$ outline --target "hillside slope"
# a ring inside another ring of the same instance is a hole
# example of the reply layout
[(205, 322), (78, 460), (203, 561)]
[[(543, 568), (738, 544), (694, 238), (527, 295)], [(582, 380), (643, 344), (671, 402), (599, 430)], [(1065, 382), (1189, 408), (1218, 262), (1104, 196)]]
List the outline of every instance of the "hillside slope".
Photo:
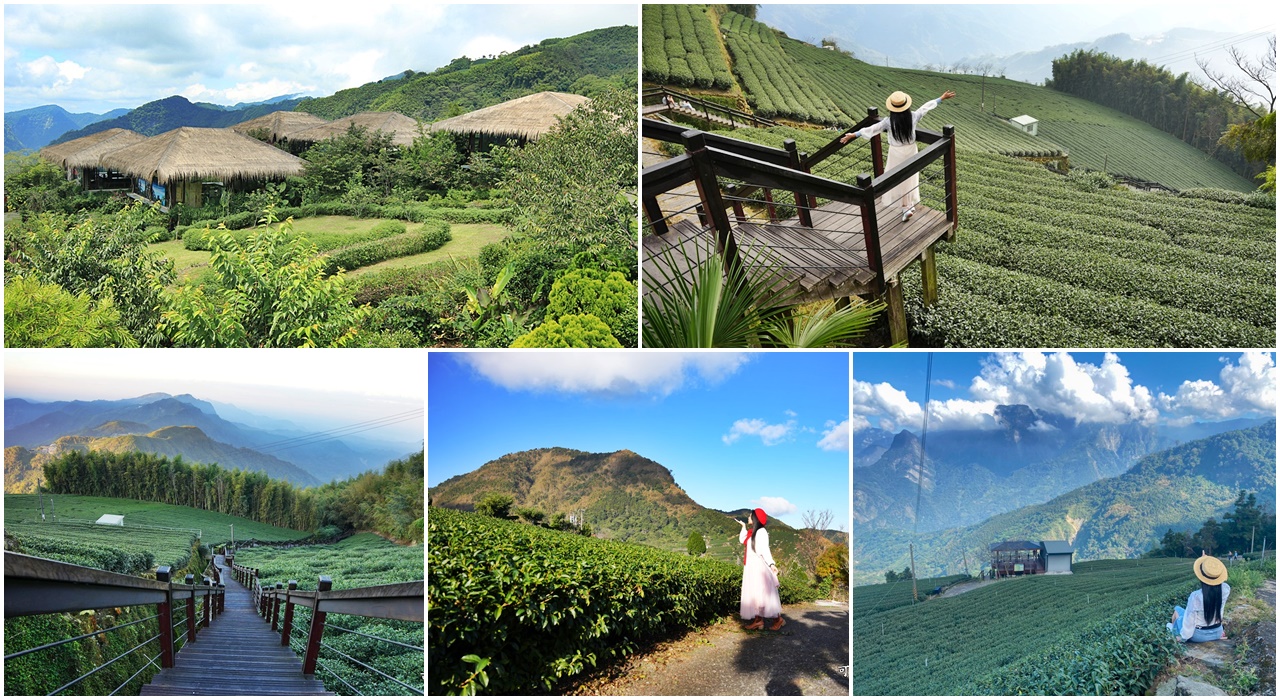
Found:
[[(1071, 165), (1159, 183), (1178, 190), (1212, 187), (1249, 192), (1257, 185), (1191, 146), (1143, 122), (1106, 107), (1045, 88), (1016, 81), (977, 75), (960, 75), (878, 66), (786, 37), (766, 25), (728, 11), (719, 22), (723, 44), (733, 59), (733, 72), (752, 107), (761, 116), (793, 119), (813, 123), (846, 127), (864, 118), (868, 107), (883, 109), (885, 96), (898, 89), (913, 95), (917, 105), (950, 89), (958, 95), (926, 119), (924, 127), (939, 130), (943, 124), (955, 124), (960, 149), (1027, 157), (1069, 156)], [(1037, 136), (1031, 136), (1008, 124), (1007, 119), (1028, 113), (1040, 121)], [(686, 51), (687, 41), (668, 42), (667, 56)], [(645, 78), (664, 82), (661, 74), (647, 68)]]
[(549, 39), (496, 58), (472, 60), (464, 56), (430, 73), (417, 73), (393, 80), (385, 80), (339, 91), (332, 96), (303, 100), (296, 109), (329, 119), (335, 119), (364, 111), (396, 111), (411, 117), (432, 121), (509, 100), (546, 90), (587, 94), (604, 84), (633, 85), (636, 61), (636, 27), (620, 26), (594, 30), (570, 37)]
[[(1088, 178), (1063, 178), (1034, 163), (994, 154), (961, 151), (958, 156), (959, 232), (954, 242), (938, 244), (939, 302), (928, 308), (920, 305), (919, 274), (910, 269), (902, 275), (913, 344), (940, 347), (1274, 347), (1276, 322), (1275, 205), (1273, 197), (1213, 192), (1176, 195), (1099, 186)], [(801, 151), (813, 152), (830, 142), (831, 133), (776, 127), (733, 130), (733, 137), (780, 147), (787, 138), (795, 139)], [(924, 205), (942, 210), (940, 175), (927, 169), (921, 183)], [(842, 172), (839, 158), (820, 163), (813, 172), (852, 182), (857, 170)]]
[[(971, 564), (993, 543), (1008, 539), (1031, 540), (1062, 539), (1074, 542), (1077, 560), (1135, 557), (1153, 547), (1167, 528), (1182, 529), (1194, 527), (1231, 506), (1240, 490), (1258, 493), (1258, 501), (1274, 509), (1276, 480), (1276, 422), (1204, 438), (1144, 457), (1124, 474), (1092, 483), (1043, 503), (1006, 512), (971, 527), (929, 532), (916, 538), (915, 560), (921, 576), (958, 571), (966, 554)], [(899, 570), (908, 564), (907, 541), (911, 539), (908, 531), (859, 527), (854, 539), (854, 557), (859, 563), (855, 580), (865, 582), (880, 580), (885, 569)]]
[[(691, 531), (698, 531), (708, 540), (708, 555), (725, 560), (741, 559), (741, 548), (736, 539), (740, 529), (732, 518), (745, 519), (745, 510), (728, 514), (698, 505), (674, 480), (668, 468), (628, 450), (609, 453), (591, 453), (561, 448), (543, 448), (509, 454), (491, 461), (472, 472), (451, 478), (428, 490), (432, 506), (469, 510), (488, 493), (512, 495), (517, 506), (541, 509), (548, 517), (556, 512), (581, 512), (595, 535), (609, 539), (647, 544), (673, 551), (684, 551)], [(775, 558), (785, 558), (795, 551), (798, 531), (775, 517), (768, 523)]]

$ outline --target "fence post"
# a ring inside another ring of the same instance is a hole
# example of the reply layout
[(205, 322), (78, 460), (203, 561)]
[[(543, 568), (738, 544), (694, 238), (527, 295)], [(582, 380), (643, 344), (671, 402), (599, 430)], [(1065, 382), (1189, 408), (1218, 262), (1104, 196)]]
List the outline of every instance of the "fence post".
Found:
[(303, 671), (304, 675), (310, 676), (314, 674), (318, 658), (326, 613), (321, 610), (322, 593), (332, 590), (332, 582), (330, 576), (319, 576), (318, 586), (314, 604), (304, 661)]
[(873, 182), (871, 176), (864, 173), (857, 176), (855, 185), (866, 192), (866, 200), (860, 204), (860, 209), (864, 234), (866, 252), (869, 265), (876, 274), (879, 293), (883, 293), (885, 284), (879, 237), (877, 216), (875, 210), (875, 199), (873, 189)]
[(944, 157), (946, 205), (946, 216), (951, 225), (944, 239), (950, 241), (954, 240), (958, 222), (957, 174), (956, 165), (955, 127), (949, 124), (943, 126), (943, 136), (948, 139), (948, 145)]
[(281, 631), (281, 646), (289, 646), (292, 624), (294, 604), (290, 596), (291, 593), (297, 589), (297, 580), (291, 580), (288, 582), (285, 602), (285, 609)]
[(199, 621), (196, 617), (195, 608), (195, 591), (194, 574), (187, 574), (185, 578), (185, 582), (188, 587), (190, 595), (187, 599), (187, 640), (189, 644), (196, 640), (196, 631)]
[[(808, 206), (808, 198), (802, 193), (797, 190), (794, 194), (794, 199), (797, 209), (797, 214), (800, 224), (805, 227), (813, 228), (811, 213)], [(790, 159), (789, 167), (798, 171), (803, 171), (798, 147), (794, 139), (786, 139), (784, 143), (784, 148), (788, 152)]]
[(694, 179), (701, 201), (705, 206), (707, 216), (716, 232), (717, 250), (723, 257), (724, 269), (726, 273), (733, 267), (737, 267), (738, 255), (736, 242), (707, 147), (704, 133), (694, 130), (682, 132), (682, 138), (693, 167)]
[[(171, 605), (172, 600), (170, 588), (166, 587), (165, 600), (157, 605), (158, 618), (161, 668), (172, 668), (174, 664), (174, 642), (173, 637)], [(156, 569), (156, 580), (169, 584), (171, 577), (171, 566), (161, 566)]]
[(203, 627), (209, 628), (212, 618), (210, 606), (211, 594), (209, 587), (211, 583), (209, 577), (203, 577), (203, 585), (206, 589), (204, 593), (203, 610)]
[[(877, 134), (870, 139), (871, 152), (872, 154), (873, 174), (877, 177), (883, 175), (884, 171), (883, 142), (881, 134)], [(878, 119), (878, 108), (870, 106), (867, 110), (867, 115), (869, 119)]]
[(280, 582), (276, 582), (270, 605), (271, 607), (270, 616), (271, 628), (273, 632), (278, 630), (280, 603), (280, 592), (285, 585)]

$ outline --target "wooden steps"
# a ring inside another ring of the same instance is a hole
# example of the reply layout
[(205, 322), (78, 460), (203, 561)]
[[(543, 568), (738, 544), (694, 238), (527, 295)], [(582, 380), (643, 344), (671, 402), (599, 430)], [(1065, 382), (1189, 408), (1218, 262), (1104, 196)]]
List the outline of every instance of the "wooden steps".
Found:
[(176, 655), (174, 668), (160, 670), (141, 691), (140, 695), (330, 695), (320, 681), (303, 675), (301, 661), (288, 646), (281, 645), (280, 633), (271, 631), (270, 625), (256, 613), (250, 591), (233, 579), (220, 556), (215, 559), (226, 585), (224, 613), (214, 618), (210, 627), (199, 629), (196, 641), (183, 647)]

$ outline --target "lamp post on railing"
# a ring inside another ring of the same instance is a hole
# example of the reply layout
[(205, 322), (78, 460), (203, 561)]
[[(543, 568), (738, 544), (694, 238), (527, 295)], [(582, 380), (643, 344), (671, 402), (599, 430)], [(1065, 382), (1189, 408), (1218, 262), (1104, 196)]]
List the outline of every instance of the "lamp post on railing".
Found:
[(203, 577), (203, 585), (205, 588), (203, 606), (203, 627), (208, 628), (211, 622), (211, 612), (210, 605), (211, 595), (210, 586), (211, 582), (208, 577)]
[[(174, 664), (174, 651), (171, 608), (172, 598), (170, 589), (165, 591), (165, 601), (157, 604), (158, 622), (159, 629), (160, 659), (161, 668), (172, 668)], [(171, 577), (171, 566), (161, 566), (156, 569), (156, 580), (169, 585)]]
[(195, 591), (194, 574), (187, 574), (185, 577), (185, 583), (190, 588), (187, 600), (187, 639), (188, 643), (194, 642), (196, 638), (196, 629), (198, 622), (195, 612)]

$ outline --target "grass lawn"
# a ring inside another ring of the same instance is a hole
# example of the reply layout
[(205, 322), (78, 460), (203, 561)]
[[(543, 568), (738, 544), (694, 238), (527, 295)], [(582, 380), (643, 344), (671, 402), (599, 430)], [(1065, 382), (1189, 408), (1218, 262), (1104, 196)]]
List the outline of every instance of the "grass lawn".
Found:
[(500, 224), (451, 224), (451, 231), (453, 239), (443, 247), (434, 251), (390, 260), (349, 272), (347, 275), (353, 277), (370, 272), (392, 268), (412, 267), (447, 259), (451, 257), (458, 258), (477, 257), (482, 246), (503, 240), (510, 234), (510, 230)]
[(151, 252), (156, 252), (173, 261), (178, 282), (191, 282), (208, 267), (211, 254), (207, 251), (196, 251), (186, 250), (181, 239), (159, 243), (152, 244), (147, 247)]

